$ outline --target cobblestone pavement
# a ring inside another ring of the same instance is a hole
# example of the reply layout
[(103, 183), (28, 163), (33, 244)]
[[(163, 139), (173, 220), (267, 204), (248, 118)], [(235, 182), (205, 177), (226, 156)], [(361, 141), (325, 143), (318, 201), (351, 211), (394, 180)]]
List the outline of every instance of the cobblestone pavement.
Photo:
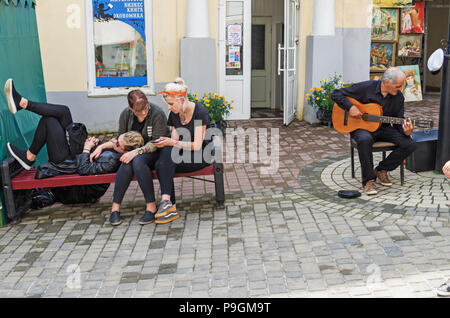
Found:
[[(143, 212), (144, 201), (135, 181), (131, 184), (122, 209), (123, 223), (115, 228), (108, 223), (112, 186), (98, 204), (89, 205), (55, 205), (39, 211), (31, 211), (19, 225), (0, 227), (0, 297), (326, 297), (436, 297), (434, 289), (450, 276), (449, 180), (434, 172), (413, 173), (406, 170), (404, 186), (399, 185), (399, 170), (390, 173), (394, 186), (390, 188), (379, 187), (380, 195), (349, 200), (337, 198), (336, 191), (340, 189), (359, 189), (359, 179), (350, 177), (348, 136), (339, 134), (325, 126), (312, 126), (298, 120), (285, 128), (279, 120), (230, 122), (230, 127), (256, 128), (280, 128), (280, 165), (277, 173), (266, 175), (259, 170), (269, 163), (225, 164), (226, 206), (222, 210), (215, 207), (213, 184), (189, 179), (176, 180), (178, 207), (182, 217), (170, 224), (140, 226), (137, 221)], [(424, 116), (438, 122), (439, 98), (429, 96), (425, 101), (407, 104), (406, 113), (412, 116)]]

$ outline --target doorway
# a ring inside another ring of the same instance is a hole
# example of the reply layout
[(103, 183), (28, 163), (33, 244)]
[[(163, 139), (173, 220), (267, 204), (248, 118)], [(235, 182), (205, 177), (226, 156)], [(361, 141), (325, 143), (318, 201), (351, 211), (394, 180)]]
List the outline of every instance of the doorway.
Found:
[[(234, 101), (234, 107), (227, 118), (231, 120), (244, 120), (255, 118), (252, 114), (266, 118), (283, 118), (283, 125), (288, 125), (294, 120), (297, 107), (299, 46), (299, 30), (300, 0), (219, 0), (219, 31), (218, 35), (219, 49), (219, 93)], [(252, 21), (254, 21), (254, 47), (252, 55)], [(252, 76), (254, 81), (252, 88)]]
[(252, 17), (251, 40), (252, 53), (251, 56), (251, 119), (283, 119), (283, 74), (278, 74), (277, 66), (278, 64), (278, 44), (283, 45), (284, 15), (284, 0), (252, 0)]

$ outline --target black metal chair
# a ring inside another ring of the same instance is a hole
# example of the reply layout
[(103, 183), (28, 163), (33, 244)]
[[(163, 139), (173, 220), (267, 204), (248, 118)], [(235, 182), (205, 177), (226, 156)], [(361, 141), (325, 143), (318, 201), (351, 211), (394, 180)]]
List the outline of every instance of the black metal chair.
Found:
[[(382, 152), (382, 155), (383, 161), (386, 157), (386, 151), (392, 151), (396, 149), (398, 147), (393, 143), (389, 142), (379, 141), (380, 142), (375, 142), (372, 147), (372, 152)], [(357, 142), (350, 135), (350, 141), (351, 163), (351, 168), (352, 178), (355, 178), (355, 172), (354, 153), (354, 149), (357, 149)], [(403, 187), (404, 183), (404, 161), (400, 166), (400, 176), (401, 184)]]

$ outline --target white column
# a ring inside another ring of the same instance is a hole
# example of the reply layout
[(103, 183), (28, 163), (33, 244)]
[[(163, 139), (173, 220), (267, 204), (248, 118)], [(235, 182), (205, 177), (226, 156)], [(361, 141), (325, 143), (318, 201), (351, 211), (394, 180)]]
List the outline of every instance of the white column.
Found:
[(186, 23), (186, 38), (208, 38), (210, 34), (209, 31), (209, 17), (208, 0), (187, 0), (187, 7), (186, 14), (187, 12)]
[(313, 0), (313, 12), (312, 31), (312, 35), (316, 35), (335, 36), (335, 0)]

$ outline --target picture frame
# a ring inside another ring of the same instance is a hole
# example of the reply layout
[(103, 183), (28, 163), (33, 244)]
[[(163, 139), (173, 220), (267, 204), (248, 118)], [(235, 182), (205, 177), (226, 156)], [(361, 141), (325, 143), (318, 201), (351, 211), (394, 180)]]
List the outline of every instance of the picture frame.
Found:
[(371, 43), (370, 60), (370, 72), (383, 72), (390, 67), (395, 65), (396, 43), (373, 42)]
[(413, 6), (413, 1), (411, 0), (373, 0), (373, 4), (374, 6), (383, 7), (394, 7), (398, 8), (405, 7), (409, 7)]
[(406, 77), (405, 84), (402, 90), (402, 93), (405, 99), (405, 102), (416, 101), (420, 101), (423, 99), (422, 96), (421, 86), (420, 73), (419, 65), (404, 65), (400, 66), (396, 66), (403, 71)]
[(387, 8), (373, 7), (372, 16), (372, 24), (371, 37), (372, 41), (398, 41), (398, 18), (399, 10), (396, 8)]
[(402, 34), (399, 36), (398, 45), (398, 56), (401, 57), (421, 57), (422, 55), (422, 40), (423, 36), (421, 34), (417, 35), (410, 34), (406, 35)]
[(402, 34), (412, 34), (410, 33), (420, 34), (424, 33), (425, 9), (425, 5), (423, 1), (416, 1), (414, 6), (410, 8), (402, 8), (400, 15), (400, 21), (401, 27), (400, 29)]
[(372, 80), (381, 80), (383, 73), (379, 72), (381, 73), (370, 73), (370, 75), (369, 79)]

